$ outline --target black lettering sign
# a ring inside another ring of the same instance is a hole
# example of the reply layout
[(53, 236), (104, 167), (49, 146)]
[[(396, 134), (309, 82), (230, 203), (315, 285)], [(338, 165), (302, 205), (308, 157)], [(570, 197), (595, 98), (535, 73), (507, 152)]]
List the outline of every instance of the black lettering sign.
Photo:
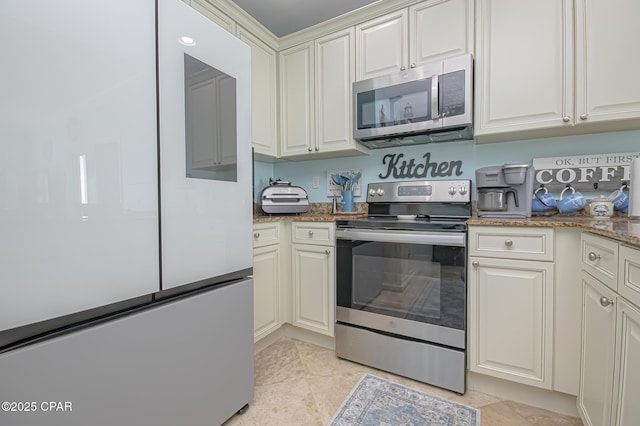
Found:
[(439, 162), (431, 161), (431, 153), (427, 152), (419, 163), (416, 159), (410, 159), (409, 161), (403, 160), (405, 154), (388, 154), (383, 157), (382, 163), (387, 166), (386, 173), (380, 173), (378, 178), (385, 179), (392, 177), (395, 179), (404, 178), (429, 178), (458, 176), (462, 175), (462, 161), (460, 160)]

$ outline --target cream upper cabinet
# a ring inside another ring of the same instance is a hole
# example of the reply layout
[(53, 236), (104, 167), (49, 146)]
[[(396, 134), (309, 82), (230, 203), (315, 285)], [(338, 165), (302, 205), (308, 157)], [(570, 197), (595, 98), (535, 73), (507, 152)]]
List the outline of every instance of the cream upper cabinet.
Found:
[(280, 156), (284, 158), (294, 158), (305, 159), (367, 154), (369, 150), (352, 140), (351, 85), (354, 75), (354, 61), (353, 56), (354, 36), (352, 28), (280, 52), (280, 127), (281, 143)]
[(280, 122), (281, 156), (308, 154), (315, 151), (314, 111), (315, 100), (314, 95), (314, 63), (313, 42), (309, 42), (279, 52), (280, 64), (279, 74), (280, 88)]
[(277, 84), (276, 69), (276, 52), (266, 44), (242, 27), (238, 27), (238, 37), (250, 46), (251, 50), (252, 102), (252, 144), (255, 153), (272, 157), (277, 157), (277, 103), (276, 88)]
[(366, 148), (356, 143), (352, 136), (352, 92), (351, 87), (355, 77), (355, 31), (352, 27), (347, 29), (316, 40), (315, 45), (316, 58), (315, 63), (316, 71), (315, 76), (316, 128), (315, 150), (321, 153), (348, 150), (356, 150), (362, 152), (369, 152)]
[(472, 53), (473, 45), (473, 2), (469, 0), (429, 0), (370, 20), (356, 26), (356, 53), (357, 57), (356, 72), (356, 79), (361, 80), (379, 76), (465, 53)]
[(409, 67), (413, 64), (419, 64), (437, 61), (447, 58), (473, 52), (474, 29), (474, 16), (473, 1), (465, 0), (430, 0), (409, 7)]
[(636, 19), (640, 14), (640, 3), (634, 0), (616, 0), (612, 2), (593, 0), (544, 0), (533, 2), (505, 0), (478, 0), (476, 8), (475, 133), (477, 142), (486, 142), (640, 128), (640, 87), (637, 83), (637, 71), (640, 67), (640, 57), (630, 45), (630, 40), (640, 39), (640, 29)]
[[(506, 0), (477, 0), (476, 7), (475, 108), (474, 129), (477, 141), (482, 142), (485, 134), (507, 133), (570, 125), (573, 94), (572, 74), (573, 32), (571, 0), (544, 0), (533, 2)], [(564, 124), (564, 117), (570, 122)]]
[(640, 15), (640, 3), (636, 0), (577, 0), (575, 13), (576, 19), (576, 96), (575, 121), (579, 126), (591, 123), (600, 124), (604, 121), (633, 119), (637, 123), (640, 118), (640, 84), (638, 84), (638, 72), (640, 68), (640, 55), (635, 44), (640, 38), (640, 27), (637, 22)]
[(360, 24), (356, 26), (357, 80), (362, 80), (398, 71), (407, 67), (408, 57), (408, 40), (407, 36), (408, 26), (408, 12), (405, 8)]

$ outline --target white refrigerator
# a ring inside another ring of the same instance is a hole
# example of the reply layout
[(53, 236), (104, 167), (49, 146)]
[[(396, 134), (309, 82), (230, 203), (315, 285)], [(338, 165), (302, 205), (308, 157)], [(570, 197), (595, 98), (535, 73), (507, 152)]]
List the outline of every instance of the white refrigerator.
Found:
[(0, 399), (11, 404), (0, 412), (0, 424), (16, 425), (147, 424), (220, 424), (253, 398), (253, 309), (251, 237), (253, 207), (250, 120), (250, 48), (180, 0), (101, 1), (39, 0), (28, 2), (7, 0), (0, 3), (0, 50), (4, 56), (0, 74), (0, 340)]

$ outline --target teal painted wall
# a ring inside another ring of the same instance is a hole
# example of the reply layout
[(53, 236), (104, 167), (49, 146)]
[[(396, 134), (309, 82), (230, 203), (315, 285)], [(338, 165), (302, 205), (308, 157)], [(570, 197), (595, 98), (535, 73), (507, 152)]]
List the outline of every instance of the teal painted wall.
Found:
[[(378, 175), (386, 172), (387, 166), (382, 163), (383, 157), (387, 154), (404, 153), (404, 159), (409, 160), (413, 158), (418, 162), (427, 152), (431, 153), (431, 162), (439, 162), (462, 160), (462, 175), (456, 178), (474, 180), (476, 168), (512, 162), (531, 162), (533, 158), (578, 155), (615, 153), (640, 151), (640, 131), (627, 131), (596, 134), (484, 144), (476, 144), (472, 141), (467, 141), (413, 146), (402, 148), (391, 148), (371, 151), (371, 155), (322, 160), (286, 162), (272, 164), (256, 162), (254, 168), (254, 180), (256, 199), (262, 189), (267, 186), (270, 177), (291, 181), (293, 185), (300, 186), (307, 191), (311, 202), (329, 202), (330, 198), (326, 197), (326, 172), (331, 169), (362, 168), (362, 189), (370, 182), (401, 180), (396, 178), (381, 179)], [(320, 176), (320, 189), (312, 189), (312, 176)], [(356, 198), (355, 202), (365, 202), (365, 196), (362, 190), (362, 195)]]

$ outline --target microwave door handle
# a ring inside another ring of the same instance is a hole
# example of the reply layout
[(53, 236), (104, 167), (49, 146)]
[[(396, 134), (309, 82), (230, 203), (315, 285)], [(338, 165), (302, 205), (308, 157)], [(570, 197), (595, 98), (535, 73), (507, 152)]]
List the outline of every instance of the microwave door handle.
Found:
[(438, 75), (433, 75), (431, 81), (431, 102), (432, 120), (436, 120), (440, 118), (439, 107), (439, 93)]

